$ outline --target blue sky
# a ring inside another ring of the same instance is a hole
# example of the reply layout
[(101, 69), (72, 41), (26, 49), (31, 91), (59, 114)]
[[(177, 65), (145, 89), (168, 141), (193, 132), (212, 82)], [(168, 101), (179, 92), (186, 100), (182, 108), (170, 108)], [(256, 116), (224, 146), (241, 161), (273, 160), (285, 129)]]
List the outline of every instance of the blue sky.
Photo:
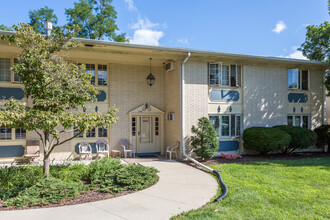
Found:
[[(328, 0), (222, 0), (113, 0), (113, 5), (118, 13), (117, 24), (121, 32), (125, 32), (130, 39), (132, 43), (189, 48), (225, 52), (272, 56), (278, 56), (296, 58), (303, 58), (300, 52), (296, 50), (305, 40), (306, 25), (316, 25), (329, 20), (327, 5)], [(2, 11), (0, 15), (0, 24), (10, 25), (20, 22), (29, 22), (28, 11), (47, 6), (55, 10), (55, 14), (59, 17), (59, 25), (66, 23), (64, 8), (72, 8), (74, 3), (79, 0), (14, 0), (2, 2)]]

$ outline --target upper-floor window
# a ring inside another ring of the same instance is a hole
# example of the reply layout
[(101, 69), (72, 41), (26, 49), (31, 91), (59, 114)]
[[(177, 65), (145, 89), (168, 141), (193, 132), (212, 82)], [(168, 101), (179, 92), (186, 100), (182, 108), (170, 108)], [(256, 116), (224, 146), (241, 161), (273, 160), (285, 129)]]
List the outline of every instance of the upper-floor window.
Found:
[[(14, 72), (14, 82), (22, 82), (21, 78)], [(14, 64), (17, 64), (18, 63), (18, 59), (16, 58), (14, 58)]]
[(10, 81), (10, 58), (0, 58), (0, 81)]
[(98, 76), (98, 85), (107, 85), (107, 65), (103, 65), (99, 64), (98, 67), (98, 72), (97, 70)]
[(220, 63), (210, 63), (209, 66), (209, 85), (228, 86), (236, 87), (240, 87), (241, 85), (241, 74), (242, 70), (241, 69), (241, 65), (234, 64), (230, 65), (228, 65)]
[(91, 84), (94, 85), (95, 85), (95, 64), (86, 64), (86, 73), (90, 73), (92, 77), (91, 78)]
[(300, 70), (297, 68), (293, 69), (289, 69), (288, 72), (288, 88), (291, 89), (295, 89), (308, 90), (309, 81), (308, 83), (309, 78), (308, 75), (309, 75), (308, 70)]

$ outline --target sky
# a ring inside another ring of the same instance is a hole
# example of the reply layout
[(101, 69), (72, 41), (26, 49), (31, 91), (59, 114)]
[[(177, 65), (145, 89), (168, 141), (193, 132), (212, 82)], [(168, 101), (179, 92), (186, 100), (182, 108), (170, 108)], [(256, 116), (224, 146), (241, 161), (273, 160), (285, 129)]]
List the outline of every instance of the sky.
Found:
[[(330, 19), (327, 8), (328, 0), (113, 0), (113, 5), (117, 13), (117, 23), (120, 33), (125, 32), (131, 43), (161, 46), (188, 48), (233, 53), (306, 59), (297, 48), (305, 41), (306, 25), (318, 25)], [(0, 15), (0, 23), (8, 26), (22, 22), (29, 23), (28, 11), (37, 9), (47, 6), (53, 9), (59, 20), (58, 25), (66, 24), (65, 8), (73, 8), (75, 3), (80, 0), (0, 0), (2, 8)]]

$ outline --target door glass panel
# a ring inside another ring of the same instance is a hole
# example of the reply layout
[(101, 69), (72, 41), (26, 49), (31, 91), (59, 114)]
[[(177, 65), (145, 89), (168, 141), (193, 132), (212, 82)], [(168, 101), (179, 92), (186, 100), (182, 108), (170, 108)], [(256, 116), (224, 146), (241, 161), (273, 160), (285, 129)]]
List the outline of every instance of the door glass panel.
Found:
[(141, 128), (140, 141), (142, 143), (148, 143), (152, 142), (151, 137), (151, 118), (149, 117), (141, 117), (141, 120), (140, 124)]

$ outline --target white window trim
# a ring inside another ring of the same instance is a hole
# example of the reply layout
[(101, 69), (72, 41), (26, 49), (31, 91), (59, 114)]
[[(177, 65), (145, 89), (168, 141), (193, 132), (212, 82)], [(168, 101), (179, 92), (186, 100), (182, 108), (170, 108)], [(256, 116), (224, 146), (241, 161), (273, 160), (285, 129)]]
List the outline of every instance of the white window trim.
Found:
[[(292, 116), (292, 126), (295, 126), (295, 117), (300, 117), (300, 123), (299, 127), (303, 127), (303, 117), (305, 116), (309, 117), (308, 118), (307, 124), (308, 122), (307, 128), (310, 129), (311, 125), (310, 119), (310, 115), (306, 114), (289, 114), (286, 116), (290, 117), (288, 116)], [(287, 123), (288, 125), (288, 122)]]
[[(226, 139), (239, 138), (241, 134), (242, 130), (241, 131), (242, 125), (242, 118), (241, 114), (211, 114), (207, 117), (214, 116), (219, 117), (219, 133), (217, 133), (218, 139)], [(220, 135), (222, 134), (222, 116), (228, 116), (229, 118), (229, 136), (224, 136)], [(235, 135), (232, 136), (231, 117), (233, 115), (235, 115)], [(240, 118), (240, 133), (238, 136), (236, 132), (237, 131), (236, 126), (237, 116), (241, 117)]]
[[(310, 70), (308, 69), (300, 68), (290, 68), (286, 71), (288, 72), (290, 70), (294, 70), (296, 69), (297, 71), (297, 79), (296, 79), (298, 83), (297, 84), (297, 88), (289, 88), (289, 82), (286, 84), (288, 84), (287, 86), (289, 90), (307, 91), (311, 90), (310, 89)], [(302, 71), (305, 71), (303, 70), (307, 70), (308, 74), (307, 75), (308, 79), (307, 79), (308, 81), (308, 85), (306, 86), (308, 86), (307, 90), (303, 90), (302, 87)], [(288, 75), (287, 73), (287, 77), (288, 79)], [(300, 81), (299, 79), (300, 77)]]
[[(231, 64), (219, 62), (211, 62), (207, 65), (209, 65), (208, 70), (209, 70), (208, 75), (208, 80), (209, 86), (225, 87), (228, 88), (237, 88), (242, 87), (237, 85), (238, 73), (238, 66), (240, 66), (240, 74), (241, 84), (242, 82), (242, 65), (237, 63)], [(219, 66), (219, 73), (217, 74), (220, 74), (219, 80), (219, 84), (211, 84), (210, 81), (210, 65), (213, 64), (218, 64)], [(222, 82), (223, 73), (222, 68), (223, 66), (227, 66), (229, 67), (228, 78), (228, 85), (223, 85)], [(234, 65), (236, 66), (236, 84), (235, 86), (231, 86), (231, 66)]]

